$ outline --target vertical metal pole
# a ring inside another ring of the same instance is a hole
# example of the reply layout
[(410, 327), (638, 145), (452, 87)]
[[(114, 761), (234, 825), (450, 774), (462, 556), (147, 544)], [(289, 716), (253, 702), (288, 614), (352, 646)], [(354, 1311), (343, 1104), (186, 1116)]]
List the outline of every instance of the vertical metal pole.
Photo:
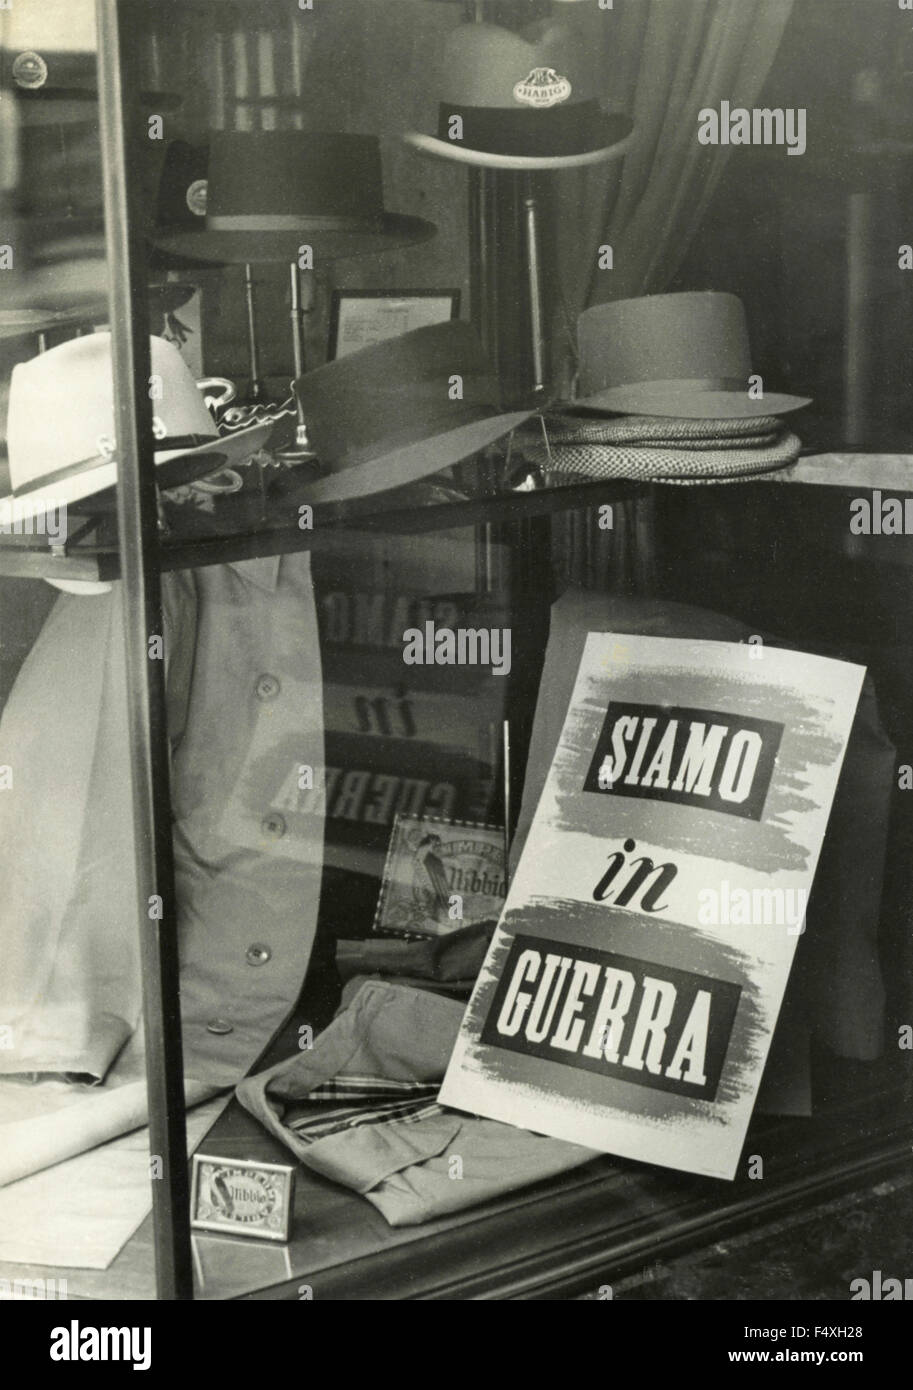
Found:
[[(129, 132), (138, 128), (130, 109), (130, 94), (136, 91), (131, 69), (128, 0), (96, 0), (99, 55), (100, 118), (118, 457), (117, 508), (126, 663), (143, 1000), (151, 1153), (162, 1159), (162, 1177), (152, 1181), (157, 1291), (160, 1299), (189, 1299), (193, 1296), (173, 854), (163, 660), (150, 658), (149, 637), (163, 634), (151, 409), (149, 393), (150, 360), (145, 261), (137, 185), (128, 172), (138, 153), (129, 148)], [(162, 917), (146, 914), (153, 895), (162, 902)]]
[(305, 370), (304, 343), (304, 312), (302, 304), (300, 272), (297, 264), (293, 260), (290, 264), (290, 280), (291, 302), (290, 314), (292, 329), (293, 355), (295, 378), (301, 377)]
[[(468, 174), (468, 205), (470, 318), (496, 370), (497, 366), (497, 327), (492, 311), (492, 252), (494, 244), (494, 234), (491, 216), (494, 203), (494, 182), (488, 170), (470, 167)], [(493, 586), (493, 555), (494, 533), (491, 523), (482, 523), (475, 528), (475, 553), (476, 587), (483, 592), (490, 592)], [(481, 23), (485, 20), (482, 0), (464, 0), (464, 15), (467, 22)]]
[(533, 381), (532, 390), (541, 394), (545, 389), (544, 336), (538, 219), (538, 209), (532, 178), (528, 176), (524, 196), (525, 229), (527, 262)]
[(248, 262), (245, 266), (245, 292), (250, 378), (249, 396), (253, 401), (258, 402), (264, 398), (265, 394), (260, 375), (260, 363), (257, 333), (253, 275), (251, 266)]
[[(304, 310), (302, 302), (300, 272), (297, 262), (291, 261), (290, 268), (292, 341), (293, 345), (294, 375), (296, 380), (305, 373), (304, 326)], [(300, 398), (294, 392), (297, 417), (294, 444), (276, 451), (276, 457), (286, 462), (293, 463), (314, 458), (310, 448), (306, 423)]]

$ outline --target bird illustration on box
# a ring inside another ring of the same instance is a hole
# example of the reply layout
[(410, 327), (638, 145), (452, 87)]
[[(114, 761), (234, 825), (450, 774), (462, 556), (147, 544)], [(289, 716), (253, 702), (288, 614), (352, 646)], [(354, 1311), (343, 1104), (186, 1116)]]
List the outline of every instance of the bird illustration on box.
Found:
[[(441, 837), (435, 833), (429, 833), (421, 839), (416, 849), (416, 859), (421, 865), (431, 885), (435, 914), (439, 911), (448, 911), (450, 888), (444, 863), (438, 851), (442, 843)], [(423, 895), (428, 892), (425, 888)]]

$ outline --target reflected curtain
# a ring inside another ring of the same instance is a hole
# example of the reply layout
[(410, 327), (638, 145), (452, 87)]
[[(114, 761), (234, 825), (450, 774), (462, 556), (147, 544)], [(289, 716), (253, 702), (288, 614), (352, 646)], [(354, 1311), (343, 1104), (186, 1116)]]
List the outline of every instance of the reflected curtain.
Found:
[[(703, 146), (697, 140), (699, 111), (727, 99), (735, 106), (755, 106), (771, 69), (795, 0), (764, 0), (763, 5), (736, 0), (628, 0), (616, 11), (587, 10), (586, 21), (594, 31), (587, 38), (601, 49), (609, 86), (604, 96), (611, 108), (627, 110), (636, 125), (624, 162), (564, 173), (559, 196), (563, 208), (573, 207), (578, 215), (563, 220), (559, 232), (559, 253), (567, 299), (576, 313), (589, 303), (662, 291), (675, 275), (711, 201), (732, 148)], [(614, 247), (614, 272), (596, 270), (596, 248), (605, 242)]]
[[(581, 310), (593, 303), (665, 291), (674, 279), (710, 205), (732, 149), (699, 145), (697, 138), (699, 112), (727, 100), (734, 106), (756, 106), (772, 67), (795, 3), (789, 0), (624, 0), (609, 12), (590, 5), (575, 7), (574, 21), (588, 27), (586, 42), (596, 47), (606, 79), (603, 98), (610, 109), (628, 112), (634, 120), (633, 138), (623, 161), (562, 173), (557, 180), (554, 231), (558, 280), (553, 337), (554, 383), (564, 397), (571, 393), (575, 361), (574, 339), (576, 319)], [(596, 531), (591, 516), (569, 517), (555, 541), (566, 579), (592, 586), (594, 573), (614, 588), (647, 590), (651, 587), (650, 500), (617, 508), (615, 532)], [(598, 247), (612, 246), (613, 270), (597, 269)]]

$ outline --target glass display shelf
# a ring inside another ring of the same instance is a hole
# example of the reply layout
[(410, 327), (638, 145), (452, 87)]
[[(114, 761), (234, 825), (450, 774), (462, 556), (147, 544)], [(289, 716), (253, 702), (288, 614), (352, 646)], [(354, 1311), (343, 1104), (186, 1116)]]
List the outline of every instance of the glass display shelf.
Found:
[[(416, 534), (476, 525), (517, 522), (579, 508), (594, 508), (637, 500), (658, 486), (666, 492), (682, 484), (619, 478), (597, 479), (569, 473), (545, 472), (518, 459), (488, 453), (427, 480), (352, 501), (309, 504), (308, 495), (319, 468), (306, 464), (293, 469), (249, 464), (243, 471), (245, 484), (238, 492), (177, 501), (165, 493), (160, 500), (159, 557), (163, 572), (318, 548), (345, 533)], [(26, 578), (111, 580), (119, 577), (114, 490), (70, 506), (65, 537), (55, 540), (44, 533), (18, 533), (0, 527), (0, 574)], [(700, 482), (701, 491), (797, 486), (823, 488), (832, 493), (881, 491), (894, 497), (913, 496), (913, 455), (834, 451), (803, 456), (792, 467), (741, 479)], [(899, 550), (907, 536), (876, 535), (880, 547), (893, 540)]]
[[(232, 494), (200, 494), (177, 501), (174, 494), (161, 494), (158, 545), (160, 567), (163, 571), (223, 563), (322, 547), (345, 533), (412, 534), (490, 523), (519, 521), (577, 507), (621, 503), (645, 494), (649, 485), (625, 480), (598, 481), (573, 475), (545, 475), (517, 460), (488, 453), (421, 482), (350, 501), (309, 504), (308, 497), (320, 469), (309, 463), (292, 468), (252, 463), (242, 470), (244, 488)], [(0, 574), (28, 577), (109, 580), (119, 577), (114, 489), (68, 509), (66, 538), (52, 543), (45, 534), (0, 534)]]

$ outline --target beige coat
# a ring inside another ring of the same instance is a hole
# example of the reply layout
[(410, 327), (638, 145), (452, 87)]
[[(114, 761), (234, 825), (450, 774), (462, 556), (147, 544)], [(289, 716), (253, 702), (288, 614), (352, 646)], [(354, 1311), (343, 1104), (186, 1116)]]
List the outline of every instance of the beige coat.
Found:
[[(186, 1075), (223, 1086), (240, 1079), (295, 1004), (307, 967), (317, 920), (323, 844), (323, 728), (320, 651), (308, 555), (292, 555), (163, 576), (165, 640)], [(137, 1055), (141, 1009), (138, 936), (147, 918), (136, 902), (119, 585), (105, 596), (59, 598), (17, 679), (0, 723), (0, 761), (12, 769), (12, 784), (0, 796), (0, 1074), (60, 1072), (103, 1079), (128, 1039)]]

